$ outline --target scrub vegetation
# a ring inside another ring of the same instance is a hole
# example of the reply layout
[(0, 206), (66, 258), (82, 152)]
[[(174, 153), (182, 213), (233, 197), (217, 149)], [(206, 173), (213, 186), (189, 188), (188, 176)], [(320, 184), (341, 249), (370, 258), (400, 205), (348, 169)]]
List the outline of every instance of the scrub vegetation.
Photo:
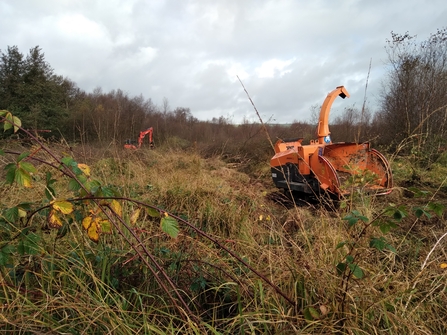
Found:
[[(391, 161), (395, 186), (390, 196), (374, 197), (357, 192), (336, 203), (324, 197), (307, 202), (285, 196), (273, 187), (268, 162), (274, 152), (265, 132), (272, 138), (300, 136), (313, 139), (313, 125), (297, 122), (288, 126), (248, 123), (236, 126), (223, 118), (206, 122), (195, 120), (187, 108), (169, 109), (167, 101), (161, 109), (140, 97), (131, 99), (121, 92), (85, 94), (68, 80), (54, 75), (37, 47), (25, 59), (14, 46), (3, 54), (0, 64), (0, 125), (3, 132), (0, 142), (0, 193), (0, 329), (11, 334), (67, 333), (72, 334), (345, 334), (443, 334), (447, 328), (447, 270), (445, 208), (447, 201), (447, 156), (445, 136), (446, 106), (446, 30), (440, 30), (418, 45), (411, 36), (393, 34), (388, 46), (390, 65), (389, 87), (385, 87), (381, 109), (369, 117), (367, 109), (348, 108), (330, 127), (336, 141), (372, 141)], [(122, 144), (126, 138), (136, 138), (141, 126), (154, 127), (155, 149), (125, 150)]]

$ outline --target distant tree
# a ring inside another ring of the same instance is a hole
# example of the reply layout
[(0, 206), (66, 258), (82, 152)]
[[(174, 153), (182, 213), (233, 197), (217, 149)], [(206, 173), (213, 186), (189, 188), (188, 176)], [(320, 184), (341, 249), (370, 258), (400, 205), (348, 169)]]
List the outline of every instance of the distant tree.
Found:
[(53, 136), (58, 136), (60, 128), (66, 121), (68, 115), (67, 106), (74, 86), (70, 81), (54, 74), (52, 69), (48, 62), (45, 61), (44, 55), (38, 46), (31, 48), (26, 58), (19, 52), (17, 46), (8, 47), (6, 53), (1, 52), (0, 65), (0, 108), (10, 110), (22, 119), (23, 125), (27, 128), (38, 130), (40, 129), (51, 130)]
[(386, 48), (389, 58), (390, 69), (388, 75), (388, 80), (382, 95), (381, 108), (374, 120), (375, 126), (379, 133), (382, 144), (390, 145), (394, 149), (406, 149), (421, 152), (434, 145), (446, 145), (447, 125), (447, 29), (444, 28), (431, 35), (427, 40), (420, 43), (416, 42), (415, 37), (407, 33), (403, 34), (391, 33), (391, 40), (387, 42)]

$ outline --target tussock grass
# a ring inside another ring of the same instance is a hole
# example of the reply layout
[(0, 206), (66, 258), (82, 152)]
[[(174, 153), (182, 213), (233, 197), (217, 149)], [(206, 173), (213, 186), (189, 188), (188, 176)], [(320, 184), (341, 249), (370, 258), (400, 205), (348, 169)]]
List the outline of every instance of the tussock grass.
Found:
[[(269, 200), (268, 194), (277, 190), (263, 186), (269, 184), (268, 174), (248, 175), (217, 157), (203, 158), (194, 151), (164, 149), (129, 151), (111, 147), (104, 149), (85, 147), (74, 149), (73, 154), (77, 161), (90, 165), (93, 176), (105, 184), (115, 185), (124, 196), (159, 207), (189, 222), (224, 245), (264, 276), (295, 303), (290, 304), (261, 278), (218, 246), (181, 223), (179, 237), (173, 240), (162, 233), (157, 220), (142, 214), (134, 227), (142, 241), (178, 288), (193, 313), (201, 320), (200, 324), (181, 315), (154, 279), (148, 268), (118, 233), (104, 236), (98, 245), (89, 241), (78, 222), (71, 223), (69, 233), (62, 239), (56, 239), (57, 232), (48, 230), (45, 215), (36, 215), (29, 224), (41, 236), (39, 253), (25, 259), (15, 254), (14, 268), (2, 268), (0, 296), (1, 309), (0, 328), (8, 333), (133, 334), (330, 334), (334, 333), (367, 334), (383, 333), (394, 334), (442, 334), (446, 328), (447, 274), (439, 265), (447, 261), (444, 240), (432, 253), (426, 267), (421, 269), (423, 262), (446, 228), (444, 219), (436, 217), (419, 219), (409, 214), (397, 228), (386, 235), (387, 242), (396, 247), (396, 252), (374, 250), (368, 245), (369, 238), (382, 236), (378, 229), (368, 229), (358, 240), (356, 247), (358, 263), (366, 275), (361, 279), (351, 278), (345, 288), (335, 266), (346, 256), (347, 247), (337, 248), (339, 242), (355, 240), (362, 227), (349, 228), (344, 217), (354, 208), (371, 220), (390, 203), (417, 205), (427, 200), (406, 197), (407, 185), (390, 197), (374, 199), (360, 195), (348, 200), (346, 208), (331, 209), (323, 204), (291, 207)], [(43, 198), (45, 174), (49, 168), (40, 165), (35, 176), (35, 186), (29, 190), (0, 183), (3, 210), (19, 203)], [(403, 181), (412, 176), (409, 171), (399, 172), (397, 164), (395, 175)], [(136, 204), (123, 202), (124, 211), (129, 214), (137, 208)], [(63, 198), (66, 184), (62, 180), (55, 186)], [(3, 155), (1, 163), (6, 164), (12, 158)], [(18, 232), (25, 227), (23, 222), (14, 228)]]

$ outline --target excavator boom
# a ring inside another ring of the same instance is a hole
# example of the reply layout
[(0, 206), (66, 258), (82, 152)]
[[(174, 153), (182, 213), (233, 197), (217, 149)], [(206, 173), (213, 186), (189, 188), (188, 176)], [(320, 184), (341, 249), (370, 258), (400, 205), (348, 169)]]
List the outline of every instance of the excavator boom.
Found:
[(138, 146), (137, 146), (131, 143), (136, 143), (128, 139), (124, 145), (124, 148), (128, 149), (132, 149), (135, 150), (141, 148), (143, 141), (147, 134), (149, 137), (149, 144), (151, 149), (154, 148), (153, 135), (153, 128), (151, 127), (146, 130), (140, 132), (138, 140)]

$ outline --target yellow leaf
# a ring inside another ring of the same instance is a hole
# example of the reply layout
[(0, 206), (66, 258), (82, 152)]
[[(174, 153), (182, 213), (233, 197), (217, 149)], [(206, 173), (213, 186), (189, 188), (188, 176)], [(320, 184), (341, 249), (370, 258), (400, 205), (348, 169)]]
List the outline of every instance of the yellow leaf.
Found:
[(73, 204), (67, 201), (52, 201), (51, 203), (53, 208), (58, 211), (64, 214), (69, 214), (73, 212)]
[(263, 215), (261, 215), (263, 214), (259, 215), (259, 221), (262, 221), (263, 219)]
[(440, 266), (441, 269), (446, 269), (447, 268), (447, 264), (445, 263), (441, 263)]
[(88, 165), (84, 164), (79, 164), (78, 162), (78, 167), (86, 176), (90, 176), (90, 167)]
[(122, 210), (121, 206), (119, 202), (115, 200), (112, 200), (111, 205), (110, 205), (113, 210), (117, 215), (121, 217), (122, 215)]
[(130, 218), (130, 224), (135, 225), (135, 224), (137, 221), (140, 214), (141, 208), (137, 208), (132, 214)]
[(26, 217), (27, 213), (26, 211), (20, 208), (18, 208), (18, 215), (21, 219), (22, 218)]
[(48, 216), (48, 221), (51, 228), (60, 228), (64, 225), (63, 224), (61, 220), (57, 215), (57, 213), (55, 210), (51, 210)]
[(99, 236), (97, 220), (93, 221), (90, 226), (87, 230), (87, 233), (89, 237), (92, 241), (97, 243), (99, 240)]
[(88, 216), (83, 219), (82, 224), (83, 228), (87, 230), (91, 225), (92, 221), (92, 217), (90, 216)]

